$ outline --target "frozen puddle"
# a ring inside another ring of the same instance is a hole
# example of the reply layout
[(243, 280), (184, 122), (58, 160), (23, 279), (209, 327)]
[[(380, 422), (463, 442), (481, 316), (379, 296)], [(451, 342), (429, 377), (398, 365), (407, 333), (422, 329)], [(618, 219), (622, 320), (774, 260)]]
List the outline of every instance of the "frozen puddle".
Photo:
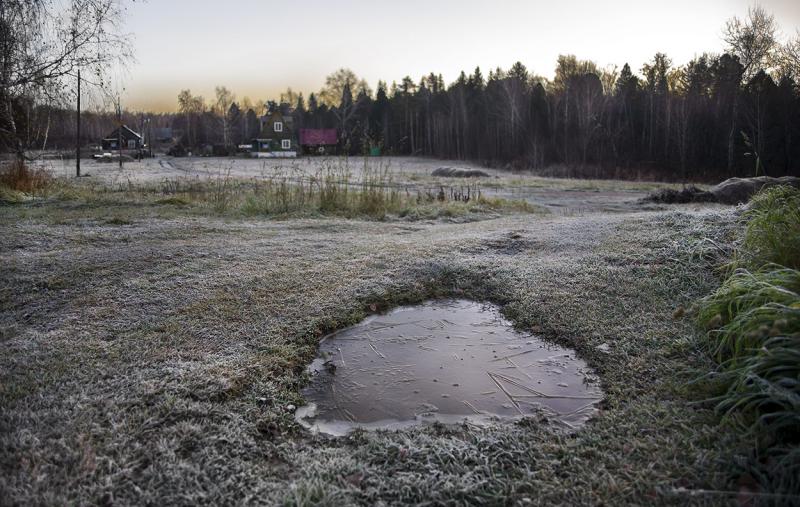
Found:
[(312, 377), (310, 385), (302, 392), (310, 404), (297, 410), (296, 419), (310, 430), (341, 436), (354, 427), (396, 429), (426, 422), (456, 423), (466, 419), (479, 423), (545, 413), (571, 428), (581, 425), (592, 415), (602, 395), (597, 382), (584, 362), (576, 358), (575, 352), (545, 342), (535, 336), (517, 332), (494, 305), (462, 300), (446, 300), (399, 308), (387, 314), (372, 316), (354, 326), (329, 335), (320, 343), (320, 355), (309, 367)]

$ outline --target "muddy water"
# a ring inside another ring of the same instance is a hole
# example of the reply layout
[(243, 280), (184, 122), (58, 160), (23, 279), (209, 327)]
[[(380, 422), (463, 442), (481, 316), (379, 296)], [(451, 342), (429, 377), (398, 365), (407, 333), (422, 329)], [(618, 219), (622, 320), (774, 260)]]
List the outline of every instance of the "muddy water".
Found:
[(573, 351), (549, 344), (534, 336), (515, 331), (496, 306), (464, 300), (445, 300), (397, 309), (387, 314), (369, 317), (359, 324), (325, 337), (320, 346), (320, 354), (309, 368), (313, 378), (303, 393), (309, 404), (297, 410), (297, 420), (310, 429), (336, 435), (344, 434), (354, 427), (377, 428), (400, 428), (428, 421), (457, 422), (466, 419), (480, 423), (543, 413), (571, 428), (579, 426), (591, 416), (602, 395), (596, 380)]

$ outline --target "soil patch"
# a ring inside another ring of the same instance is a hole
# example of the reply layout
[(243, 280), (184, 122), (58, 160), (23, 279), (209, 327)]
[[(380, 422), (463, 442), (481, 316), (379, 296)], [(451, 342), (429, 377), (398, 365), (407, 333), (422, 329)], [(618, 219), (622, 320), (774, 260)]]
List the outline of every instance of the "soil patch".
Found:
[(663, 189), (656, 192), (643, 199), (644, 202), (655, 202), (669, 204), (705, 202), (713, 202), (731, 205), (741, 204), (746, 202), (761, 189), (779, 185), (785, 185), (800, 187), (800, 178), (788, 176), (777, 178), (762, 176), (751, 178), (730, 178), (706, 191), (694, 186), (689, 186), (680, 190), (672, 189)]
[(471, 178), (476, 177), (489, 177), (490, 175), (483, 171), (476, 169), (470, 169), (447, 167), (440, 167), (432, 171), (432, 176), (445, 177)]

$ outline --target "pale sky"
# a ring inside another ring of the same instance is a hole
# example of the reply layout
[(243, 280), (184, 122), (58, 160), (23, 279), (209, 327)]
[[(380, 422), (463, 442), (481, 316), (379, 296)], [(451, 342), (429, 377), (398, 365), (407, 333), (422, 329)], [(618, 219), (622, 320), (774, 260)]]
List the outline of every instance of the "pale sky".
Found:
[[(734, 15), (742, 17), (753, 2), (745, 0), (526, 0), (407, 0), (403, 1), (359, 0), (307, 0), (300, 2), (269, 0), (148, 0), (131, 5), (125, 20), (125, 30), (132, 33), (136, 62), (128, 67), (122, 106), (132, 110), (175, 110), (177, 93), (184, 88), (211, 99), (215, 85), (225, 85), (240, 97), (249, 96), (253, 101), (273, 99), (288, 87), (305, 94), (319, 90), (326, 75), (341, 67), (349, 67), (375, 87), (379, 78), (390, 83), (409, 74), (415, 81), (431, 72), (441, 73), (448, 84), (463, 70), (470, 72), (479, 65), (486, 77), (490, 68), (508, 67), (521, 60), (531, 72), (552, 78), (558, 54), (574, 54), (579, 58), (593, 60), (601, 66), (629, 62), (636, 71), (658, 51), (667, 53), (675, 64), (683, 64), (700, 53), (722, 51), (721, 32), (725, 21)], [(785, 34), (793, 34), (800, 25), (800, 0), (763, 0), (759, 3), (774, 15)]]

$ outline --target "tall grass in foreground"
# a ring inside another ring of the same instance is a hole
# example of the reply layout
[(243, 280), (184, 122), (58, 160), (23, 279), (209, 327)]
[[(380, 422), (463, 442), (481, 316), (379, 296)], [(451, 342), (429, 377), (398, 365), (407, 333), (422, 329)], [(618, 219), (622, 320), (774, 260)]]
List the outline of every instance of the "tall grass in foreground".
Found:
[[(787, 187), (766, 189), (754, 197), (744, 216), (747, 222), (744, 237), (732, 264), (734, 271), (717, 291), (700, 302), (698, 317), (700, 323), (707, 331), (707, 345), (720, 368), (717, 377), (721, 390), (715, 399), (718, 411), (751, 434), (757, 444), (757, 454), (770, 456), (769, 460), (758, 464), (751, 471), (760, 476), (760, 482), (779, 492), (800, 495), (800, 270), (800, 190)], [(799, 502), (800, 496), (792, 496)]]
[(256, 177), (231, 177), (231, 168), (220, 167), (216, 175), (165, 179), (154, 182), (119, 181), (110, 184), (99, 180), (76, 181), (64, 178), (50, 178), (35, 195), (19, 192), (7, 199), (3, 193), (7, 187), (0, 182), (0, 201), (18, 202), (37, 197), (68, 201), (79, 201), (104, 207), (132, 205), (175, 206), (189, 212), (210, 213), (224, 215), (283, 217), (294, 216), (335, 216), (381, 220), (389, 216), (411, 219), (429, 219), (501, 212), (531, 212), (540, 209), (525, 202), (485, 197), (477, 182), (465, 182), (459, 185), (441, 185), (431, 188), (415, 183), (397, 184), (387, 162), (364, 159), (363, 167), (355, 166), (346, 158), (326, 160), (317, 171), (311, 174), (304, 171), (296, 164), (275, 168)]
[[(800, 271), (776, 266), (772, 269), (752, 273), (743, 269), (737, 270), (716, 293), (704, 300), (699, 316), (702, 323), (709, 328), (708, 336), (714, 357), (720, 364), (722, 372), (721, 378), (727, 388), (725, 394), (720, 397), (718, 407), (722, 412), (736, 417), (757, 434), (789, 437), (793, 440), (800, 436)], [(795, 435), (783, 435), (787, 430)]]
[(398, 212), (408, 200), (410, 193), (404, 192), (393, 184), (392, 175), (387, 165), (379, 164), (376, 168), (366, 163), (356, 179), (346, 164), (327, 164), (313, 175), (279, 173), (265, 179), (253, 181), (251, 191), (247, 193), (242, 210), (245, 214), (279, 215), (309, 212), (330, 215), (382, 217), (389, 213)]
[(700, 320), (710, 330), (709, 335), (714, 346), (713, 354), (716, 360), (722, 363), (731, 362), (736, 363), (741, 357), (747, 357), (762, 348), (766, 339), (789, 332), (800, 333), (800, 327), (795, 328), (791, 325), (800, 326), (800, 271), (773, 265), (767, 265), (764, 270), (753, 272), (740, 268), (733, 273), (716, 293), (705, 299), (699, 313)]
[(757, 194), (751, 201), (745, 215), (747, 222), (745, 237), (736, 261), (739, 266), (758, 270), (768, 264), (775, 264), (794, 269), (800, 269), (800, 190), (789, 186), (779, 186)]
[(239, 213), (250, 216), (290, 216), (325, 215), (382, 219), (390, 215), (414, 219), (461, 215), (474, 212), (507, 211), (531, 212), (534, 207), (520, 201), (486, 198), (476, 183), (468, 183), (458, 186), (440, 186), (434, 189), (415, 186), (410, 187), (397, 184), (387, 164), (372, 165), (366, 160), (358, 172), (354, 175), (347, 160), (326, 162), (320, 170), (310, 175), (291, 167), (260, 178), (241, 179), (231, 178), (229, 171), (220, 173), (209, 181), (193, 180), (165, 180), (160, 188), (146, 190), (139, 186), (138, 191), (153, 191), (162, 194), (161, 203), (209, 205), (218, 213)]
[(4, 193), (3, 198), (8, 197), (8, 200), (17, 200), (22, 196), (13, 194), (26, 194), (34, 196), (41, 191), (50, 185), (52, 178), (45, 170), (32, 168), (20, 160), (15, 160), (0, 167), (0, 190)]

